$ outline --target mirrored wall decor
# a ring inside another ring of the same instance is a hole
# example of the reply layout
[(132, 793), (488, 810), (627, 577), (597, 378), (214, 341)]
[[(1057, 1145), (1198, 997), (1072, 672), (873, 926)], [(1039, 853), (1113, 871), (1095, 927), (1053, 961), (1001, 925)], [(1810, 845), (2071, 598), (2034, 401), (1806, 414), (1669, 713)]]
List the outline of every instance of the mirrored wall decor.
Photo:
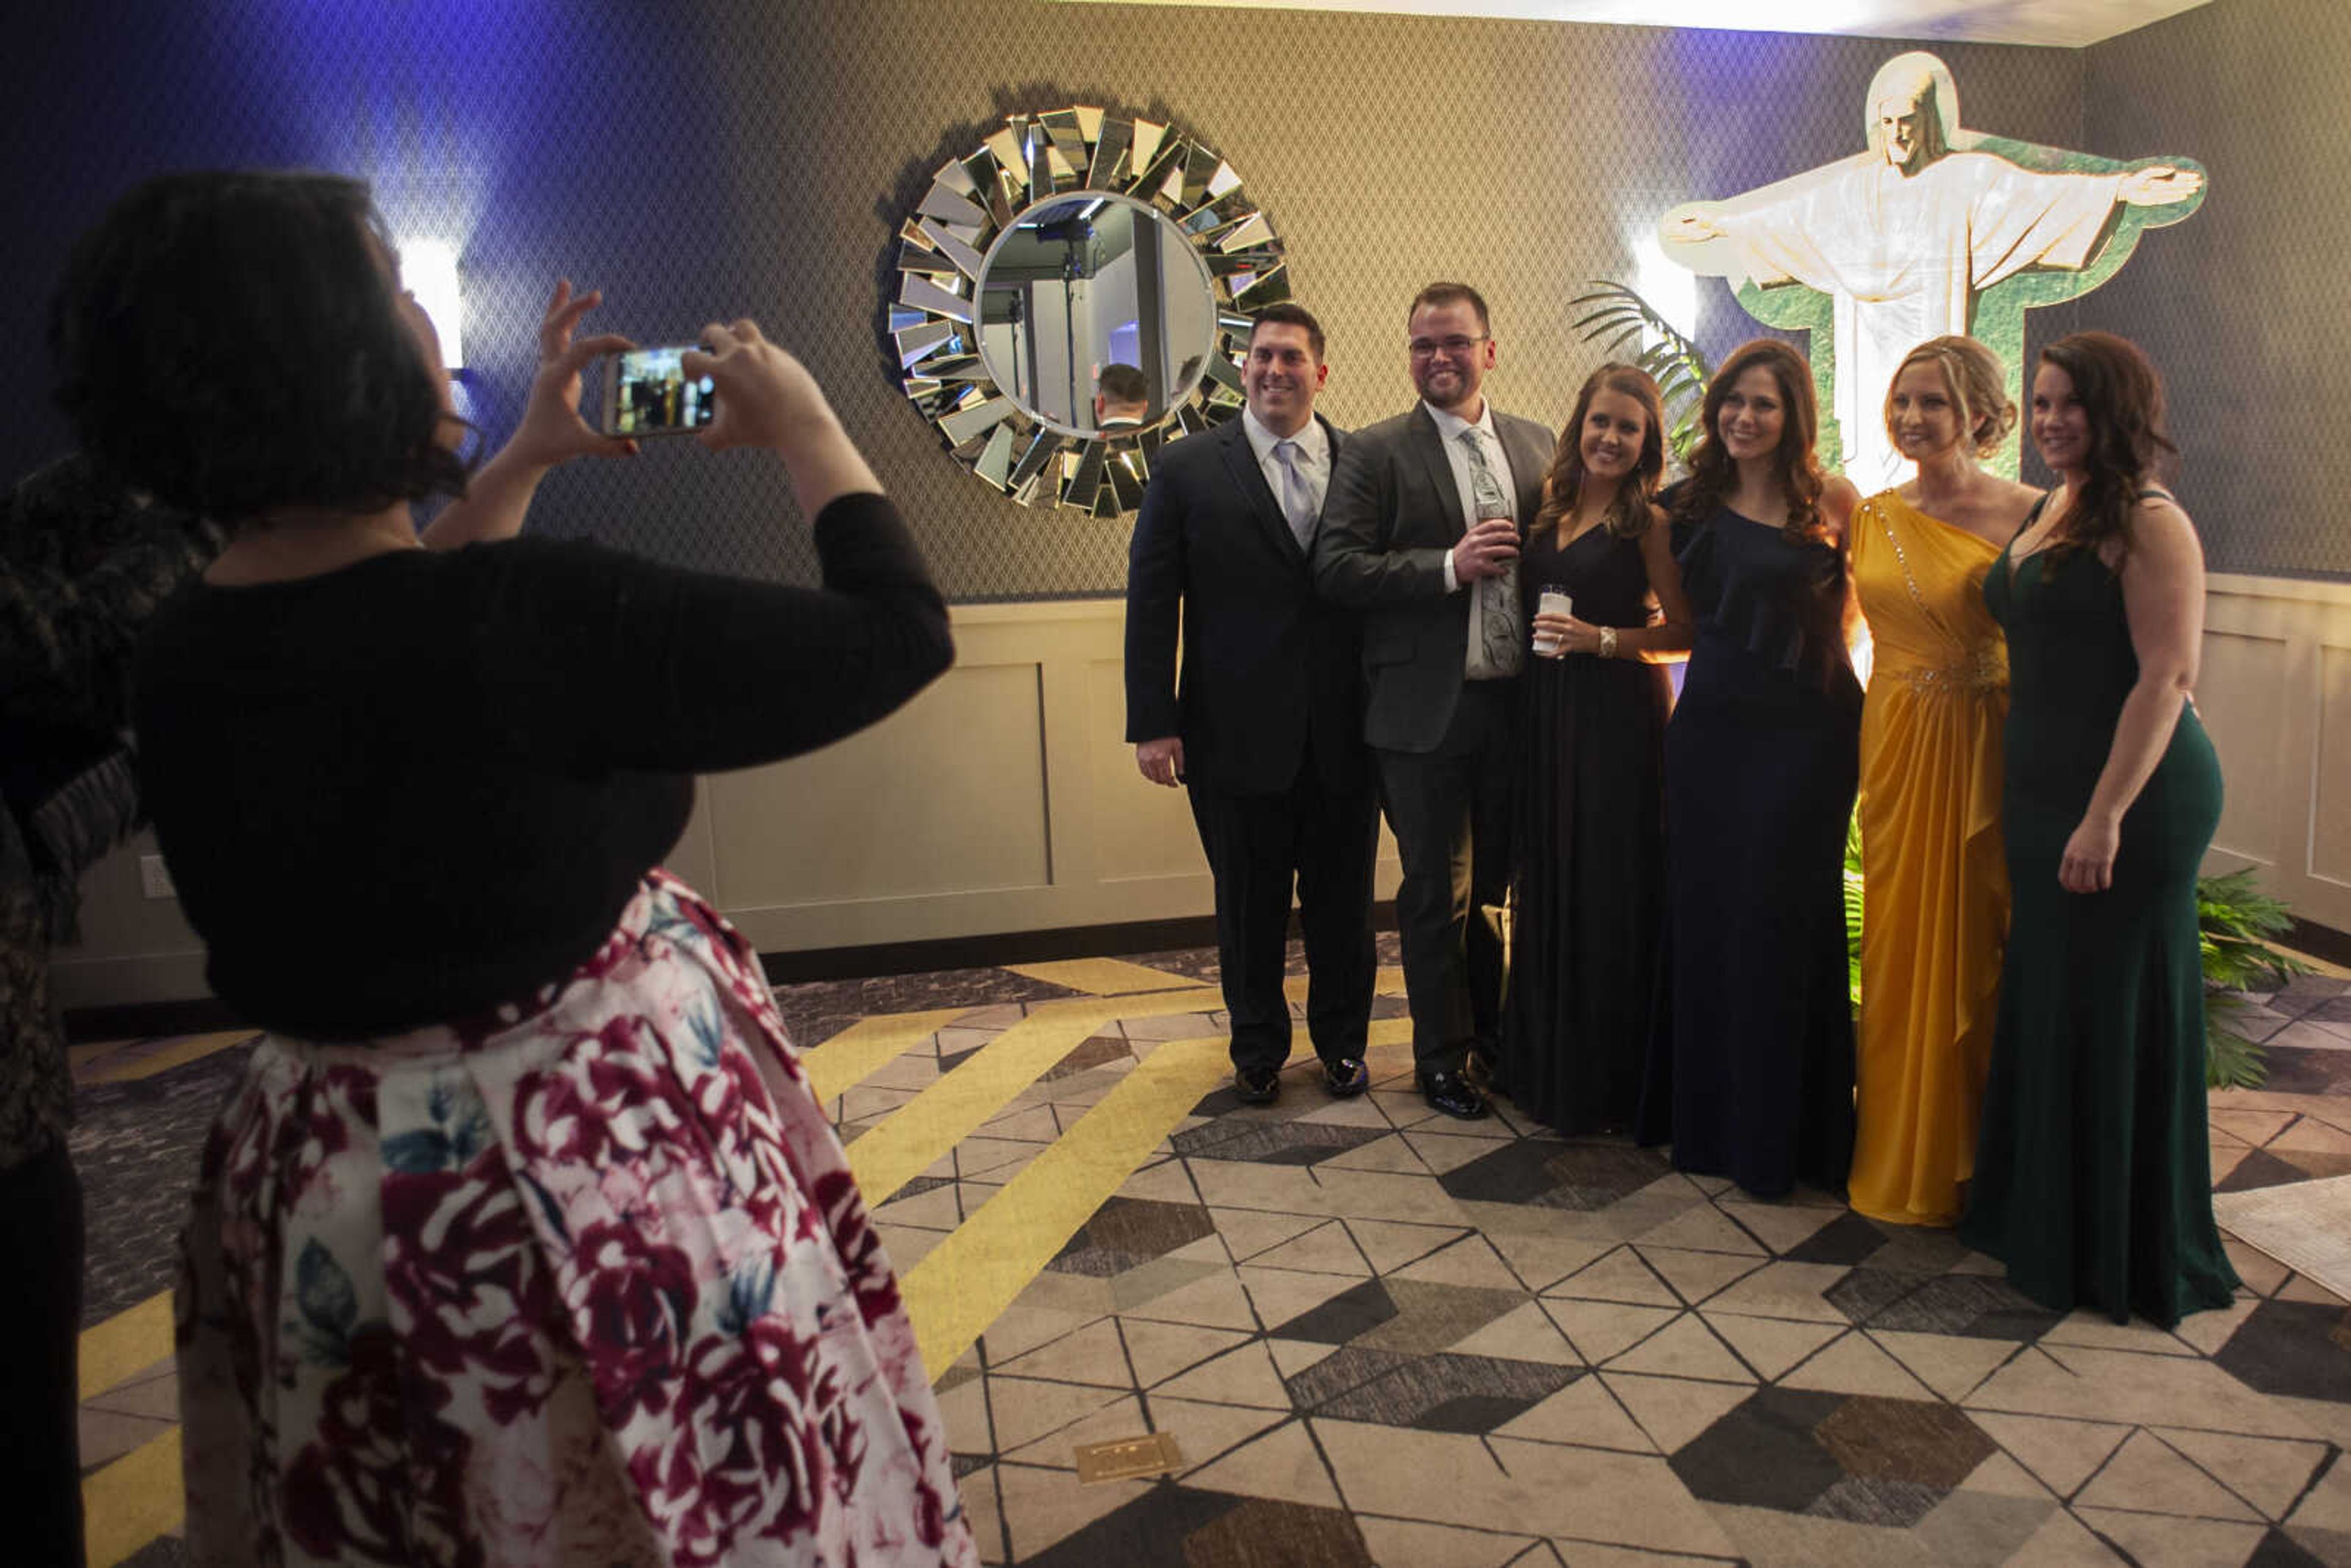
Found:
[(1163, 443), (1230, 417), (1243, 403), (1238, 366), (1255, 311), (1290, 296), (1281, 241), (1245, 193), (1239, 175), (1218, 154), (1168, 126), (1079, 106), (1035, 115), (1016, 114), (970, 154), (943, 165), (901, 231), (888, 325), (905, 392), (965, 467), (1024, 505), (1067, 507), (1117, 519), (1139, 505), (1150, 462)]

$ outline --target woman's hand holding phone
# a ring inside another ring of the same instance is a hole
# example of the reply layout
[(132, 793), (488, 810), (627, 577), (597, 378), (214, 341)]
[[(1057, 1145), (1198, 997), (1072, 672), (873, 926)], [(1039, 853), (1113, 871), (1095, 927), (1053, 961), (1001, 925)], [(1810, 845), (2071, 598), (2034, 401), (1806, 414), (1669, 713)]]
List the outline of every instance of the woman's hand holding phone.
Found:
[(470, 477), (465, 496), (443, 509), (420, 535), (426, 547), (438, 549), (514, 537), (521, 529), (530, 501), (545, 474), (559, 464), (582, 455), (624, 456), (636, 452), (636, 443), (592, 430), (579, 414), (582, 370), (599, 356), (630, 348), (628, 339), (610, 334), (574, 340), (579, 321), (602, 300), (598, 290), (574, 297), (568, 278), (558, 282), (538, 329), (538, 362), (521, 421), (508, 442)]
[(559, 280), (538, 329), (538, 362), (521, 421), (503, 455), (514, 461), (544, 469), (581, 455), (621, 456), (637, 452), (634, 440), (604, 434), (592, 429), (579, 413), (584, 368), (600, 357), (633, 348), (631, 340), (614, 333), (574, 340), (579, 322), (603, 300), (598, 289), (574, 296), (569, 279)]
[(748, 444), (783, 450), (810, 428), (838, 422), (820, 391), (800, 361), (765, 338), (758, 324), (746, 317), (730, 324), (710, 323), (701, 334), (702, 350), (685, 352), (680, 365), (688, 379), (707, 376), (716, 388), (715, 418), (695, 438), (714, 452)]
[(858, 492), (882, 493), (882, 486), (854, 447), (814, 379), (797, 359), (766, 339), (757, 323), (747, 318), (729, 324), (711, 323), (701, 334), (705, 350), (684, 355), (683, 369), (689, 377), (709, 376), (716, 390), (715, 420), (695, 437), (713, 452), (747, 445), (771, 447), (784, 458), (803, 509), (810, 517), (838, 496)]

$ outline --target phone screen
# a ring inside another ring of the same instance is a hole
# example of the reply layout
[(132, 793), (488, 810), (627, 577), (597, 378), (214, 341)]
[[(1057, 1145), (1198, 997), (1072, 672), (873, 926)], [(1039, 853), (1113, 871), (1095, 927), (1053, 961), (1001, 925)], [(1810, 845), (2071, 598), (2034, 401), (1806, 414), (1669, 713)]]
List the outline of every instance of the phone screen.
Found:
[(611, 434), (636, 436), (697, 430), (707, 425), (715, 416), (715, 390), (710, 377), (686, 378), (681, 363), (686, 346), (632, 350), (611, 359), (604, 410), (605, 430)]

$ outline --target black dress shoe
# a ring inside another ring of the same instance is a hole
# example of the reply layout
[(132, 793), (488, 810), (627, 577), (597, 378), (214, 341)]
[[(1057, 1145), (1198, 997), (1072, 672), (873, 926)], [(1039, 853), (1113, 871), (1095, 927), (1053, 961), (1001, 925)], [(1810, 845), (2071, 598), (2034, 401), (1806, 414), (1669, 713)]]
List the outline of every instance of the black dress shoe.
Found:
[(1323, 1082), (1328, 1093), (1334, 1098), (1350, 1098), (1364, 1092), (1368, 1086), (1368, 1070), (1364, 1061), (1353, 1056), (1324, 1061), (1322, 1064)]
[(1237, 1098), (1246, 1104), (1267, 1104), (1278, 1100), (1280, 1086), (1278, 1070), (1263, 1067), (1243, 1067), (1237, 1070), (1234, 1075), (1234, 1089)]
[(1458, 1071), (1423, 1073), (1420, 1084), (1426, 1102), (1434, 1109), (1450, 1117), (1462, 1120), (1479, 1120), (1489, 1113), (1488, 1102), (1483, 1094)]

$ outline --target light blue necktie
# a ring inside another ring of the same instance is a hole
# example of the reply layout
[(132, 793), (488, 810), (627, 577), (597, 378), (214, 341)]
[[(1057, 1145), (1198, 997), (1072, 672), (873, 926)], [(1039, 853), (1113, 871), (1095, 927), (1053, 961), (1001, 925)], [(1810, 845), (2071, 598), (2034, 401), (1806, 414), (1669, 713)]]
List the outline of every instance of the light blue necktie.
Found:
[(1317, 509), (1309, 486), (1297, 465), (1300, 447), (1293, 439), (1281, 439), (1273, 450), (1281, 473), (1280, 505), (1294, 536), (1302, 549), (1309, 548), (1317, 520)]

